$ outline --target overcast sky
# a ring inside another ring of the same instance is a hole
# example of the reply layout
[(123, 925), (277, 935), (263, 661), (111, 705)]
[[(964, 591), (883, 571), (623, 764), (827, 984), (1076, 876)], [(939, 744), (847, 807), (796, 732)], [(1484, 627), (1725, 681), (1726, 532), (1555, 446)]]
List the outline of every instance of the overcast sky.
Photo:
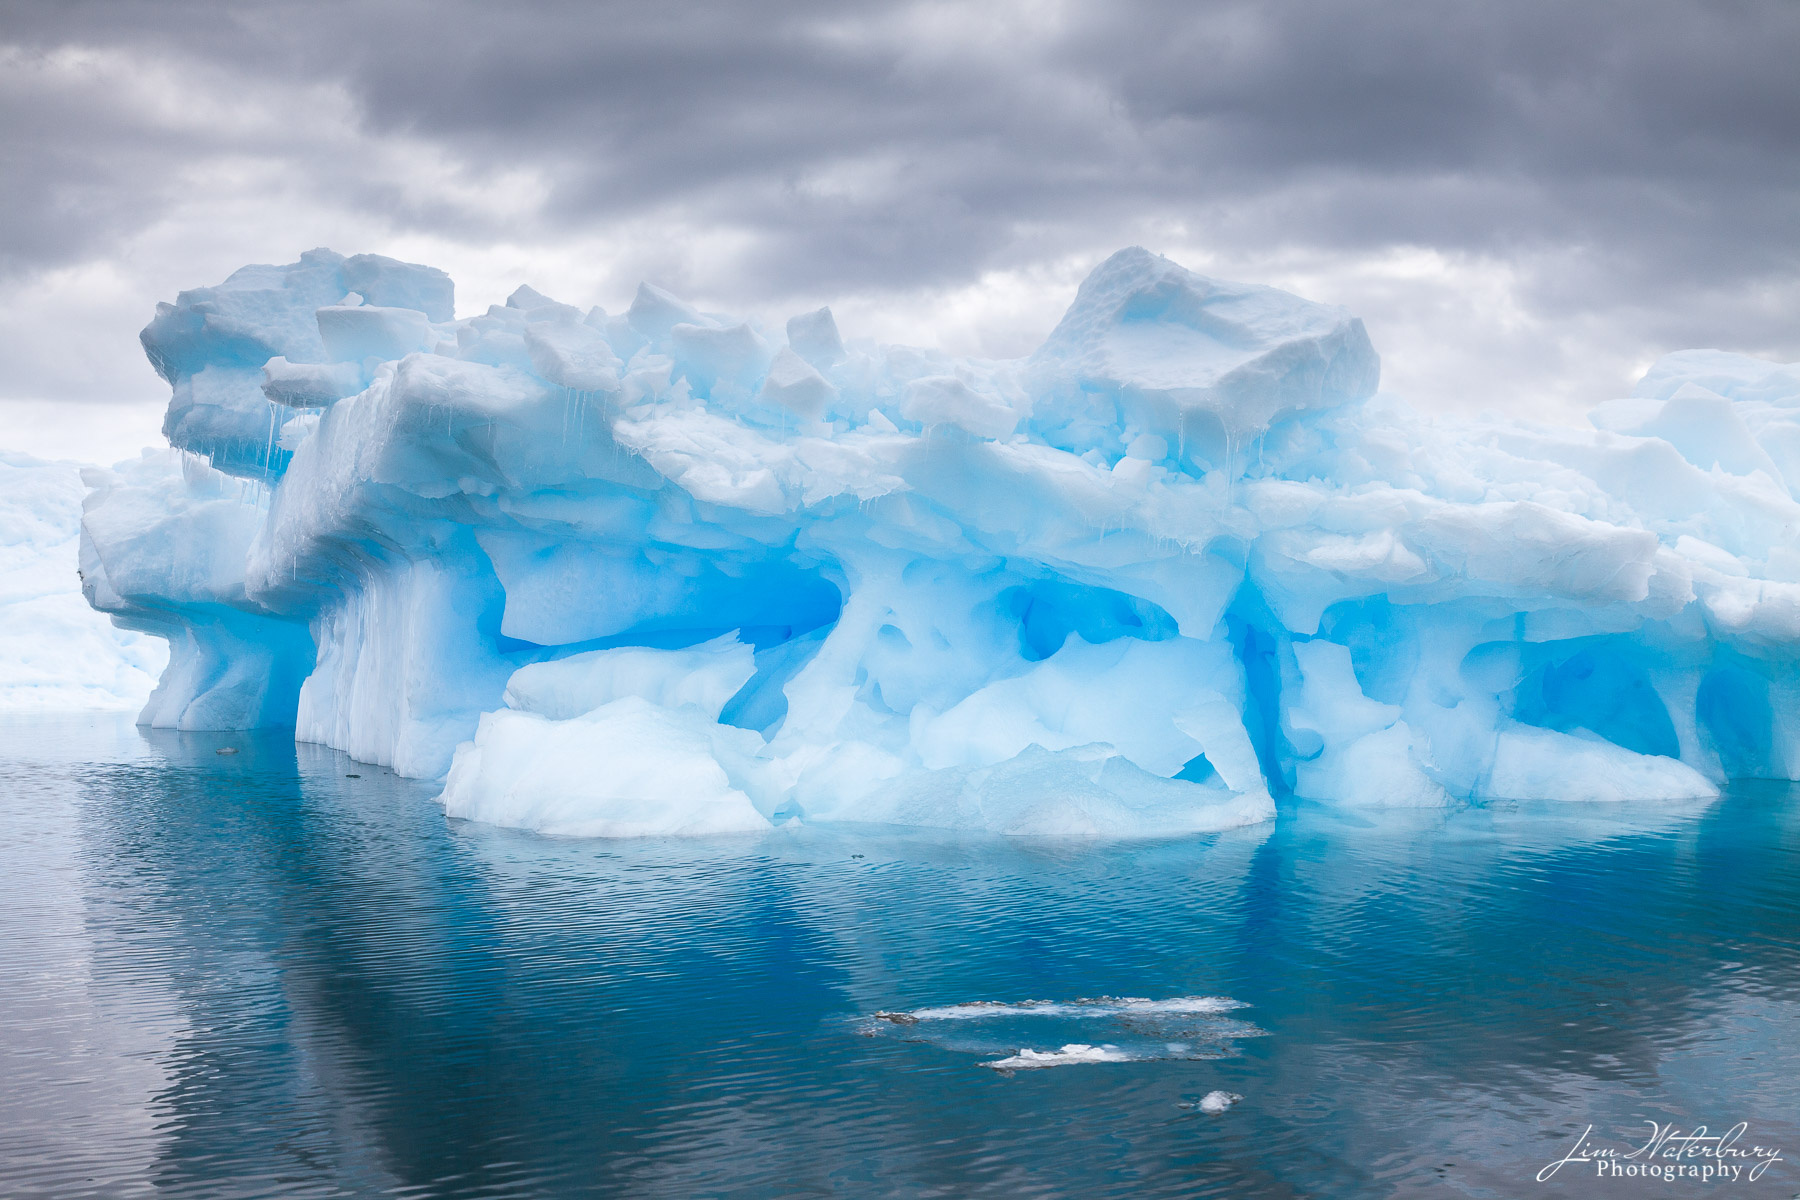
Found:
[(1184, 3), (769, 4), (399, 3), (0, 2), (0, 447), (107, 461), (153, 439), (166, 394), (135, 342), (155, 303), (251, 262), (288, 262), (315, 245), (441, 265), (457, 279), (459, 316), (500, 301), (520, 282), (572, 303), (621, 309), (644, 278), (712, 308), (772, 319), (830, 302), (846, 333), (994, 356), (1027, 354), (1051, 327), (1084, 273), (1113, 249), (1139, 243), (1206, 273), (1279, 285), (1363, 315), (1384, 361), (1384, 386), (1429, 412), (1494, 411), (1570, 422), (1629, 383), (1659, 353), (1699, 345), (1800, 360), (1800, 2)]

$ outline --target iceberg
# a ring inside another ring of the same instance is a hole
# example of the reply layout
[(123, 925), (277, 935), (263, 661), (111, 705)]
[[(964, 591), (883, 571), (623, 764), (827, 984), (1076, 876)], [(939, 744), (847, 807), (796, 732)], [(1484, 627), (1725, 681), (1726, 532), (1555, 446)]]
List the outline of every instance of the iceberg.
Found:
[(84, 490), (80, 466), (0, 450), (0, 714), (141, 709), (169, 658), (163, 641), (142, 633), (117, 628), (83, 600), (78, 572), (79, 531)]
[(1671, 354), (1581, 428), (1427, 418), (1379, 389), (1380, 360), (1359, 319), (1272, 288), (1210, 280), (1136, 247), (1098, 266), (1041, 348), (1024, 360), (981, 360), (844, 338), (827, 308), (771, 326), (702, 310), (646, 283), (625, 312), (583, 311), (522, 286), (505, 304), (456, 320), (449, 278), (426, 267), (317, 250), (286, 267), (253, 266), (160, 307), (141, 340), (172, 389), (164, 449), (89, 477), (81, 553), (87, 598), (125, 627), (166, 637), (173, 656), (142, 721), (179, 730), (292, 725), (296, 736), (442, 785), (450, 814), (566, 835), (717, 834), (793, 820), (887, 822), (1038, 836), (1154, 836), (1215, 831), (1269, 819), (1278, 795), (1348, 806), (1423, 808), (1470, 800), (1667, 801), (1711, 798), (1731, 776), (1800, 777), (1800, 369), (1710, 350)]

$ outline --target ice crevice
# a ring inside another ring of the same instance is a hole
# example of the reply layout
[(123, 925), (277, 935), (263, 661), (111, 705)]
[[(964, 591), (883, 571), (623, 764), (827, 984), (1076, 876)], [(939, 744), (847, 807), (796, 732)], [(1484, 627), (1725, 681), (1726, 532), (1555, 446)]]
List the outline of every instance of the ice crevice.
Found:
[(1728, 777), (1800, 778), (1800, 368), (1705, 349), (1669, 355), (1582, 428), (1428, 418), (1378, 389), (1380, 359), (1353, 315), (1269, 288), (1211, 280), (1135, 247), (1098, 266), (1041, 348), (1024, 360), (980, 360), (843, 338), (827, 308), (769, 327), (701, 310), (646, 284), (625, 312), (583, 311), (522, 287), (503, 305), (457, 320), (447, 275), (378, 256), (312, 251), (290, 266), (252, 266), (160, 306), (141, 341), (172, 390), (164, 450), (88, 475), (81, 556), (87, 598), (127, 627), (167, 637), (173, 656), (143, 721), (187, 730), (274, 726), (443, 786), (450, 814), (568, 835), (712, 834), (756, 830), (796, 818), (982, 829), (1029, 836), (1163, 836), (1262, 822), (1283, 795), (1344, 805), (1434, 806), (1467, 799), (1668, 800), (1713, 796)]

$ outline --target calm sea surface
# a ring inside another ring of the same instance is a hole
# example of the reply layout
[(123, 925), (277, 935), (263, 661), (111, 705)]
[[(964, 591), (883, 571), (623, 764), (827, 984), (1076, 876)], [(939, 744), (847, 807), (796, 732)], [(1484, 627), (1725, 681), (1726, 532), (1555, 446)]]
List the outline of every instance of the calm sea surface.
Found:
[[(277, 735), (146, 733), (111, 717), (0, 720), (0, 1194), (11, 1197), (514, 1196), (1791, 1196), (1800, 1191), (1800, 789), (1747, 783), (1710, 806), (1514, 806), (1355, 816), (1300, 804), (1269, 827), (1176, 842), (1079, 845), (789, 825), (763, 837), (689, 841), (561, 841), (446, 819), (429, 787)], [(1592, 1162), (1535, 1179), (1578, 1142), (1630, 1154), (1654, 1123), (1716, 1135), (1746, 1121), (1735, 1148), (1782, 1148), (1755, 1182), (1601, 1178)], [(1198, 1105), (1215, 1090), (1243, 1097), (1218, 1114)]]

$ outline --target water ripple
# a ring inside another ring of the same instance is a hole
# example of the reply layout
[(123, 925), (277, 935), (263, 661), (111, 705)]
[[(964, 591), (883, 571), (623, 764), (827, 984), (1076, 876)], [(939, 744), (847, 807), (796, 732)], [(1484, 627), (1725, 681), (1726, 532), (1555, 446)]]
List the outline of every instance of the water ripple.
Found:
[(1031, 1196), (1578, 1195), (1532, 1181), (1546, 1150), (1585, 1126), (1635, 1130), (1644, 1119), (1751, 1123), (1756, 1135), (1800, 1153), (1800, 804), (1788, 785), (1739, 784), (1718, 804), (1686, 811), (1511, 805), (1448, 812), (1349, 816), (1299, 804), (1269, 827), (1183, 841), (1073, 847), (958, 836), (785, 826), (764, 838), (635, 843), (560, 841), (446, 819), (429, 788), (278, 735), (143, 734), (109, 719), (0, 722), (0, 786), (8, 797), (0, 877), (0, 1192), (25, 1197)]

